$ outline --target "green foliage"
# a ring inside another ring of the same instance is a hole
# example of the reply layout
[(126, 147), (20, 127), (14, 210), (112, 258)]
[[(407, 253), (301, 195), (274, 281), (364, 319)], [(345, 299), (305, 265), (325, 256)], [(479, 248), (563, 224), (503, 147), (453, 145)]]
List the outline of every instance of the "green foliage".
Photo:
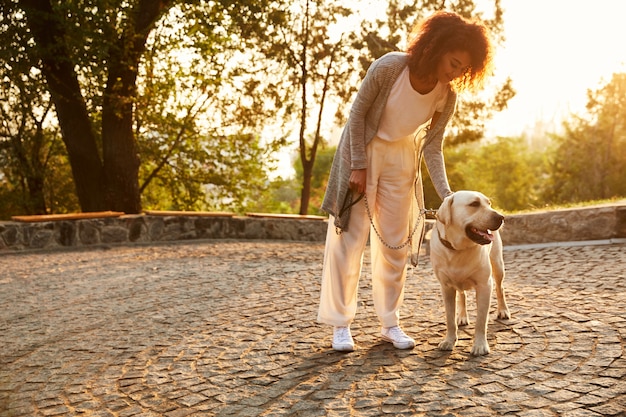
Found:
[[(60, 134), (55, 124), (50, 95), (47, 91), (44, 77), (35, 67), (37, 60), (32, 55), (33, 45), (27, 42), (28, 36), (23, 22), (15, 19), (17, 11), (12, 3), (3, 3), (0, 7), (0, 32), (3, 44), (0, 48), (0, 129), (0, 219), (8, 219), (15, 214), (45, 214), (49, 212), (64, 213), (78, 209), (72, 177)], [(14, 49), (8, 48), (12, 43), (23, 45)]]
[(273, 38), (273, 45), (264, 51), (264, 58), (277, 64), (280, 77), (274, 80), (278, 87), (289, 94), (284, 95), (281, 103), (286, 109), (287, 122), (292, 123), (297, 127), (300, 162), (302, 167), (302, 182), (299, 214), (308, 214), (311, 197), (312, 179), (318, 148), (323, 145), (324, 138), (334, 126), (333, 122), (341, 123), (345, 120), (344, 109), (345, 103), (355, 91), (358, 78), (352, 64), (355, 60), (358, 52), (355, 48), (356, 40), (354, 29), (349, 30), (342, 26), (354, 11), (338, 2), (302, 0), (291, 4), (287, 11), (288, 17), (293, 23)]
[(80, 205), (75, 190), (75, 186), (72, 176), (71, 167), (66, 154), (62, 152), (59, 140), (58, 149), (59, 153), (49, 160), (46, 171), (44, 187), (44, 193), (46, 200), (49, 213), (57, 213), (59, 214), (80, 212)]
[[(270, 157), (267, 148), (261, 144), (259, 138), (251, 135), (232, 135), (223, 137), (201, 138), (192, 137), (182, 142), (159, 169), (159, 174), (143, 189), (147, 208), (174, 210), (206, 210), (229, 211), (243, 213), (257, 206), (258, 196), (266, 190), (268, 181), (265, 163)], [(143, 164), (146, 172), (156, 169), (154, 162)]]
[[(0, 219), (7, 220), (14, 215), (20, 215), (75, 212), (80, 210), (74, 187), (70, 165), (65, 154), (63, 154), (59, 136), (54, 136), (52, 132), (46, 132), (42, 141), (31, 141), (27, 131), (26, 136), (20, 146), (24, 146), (30, 154), (29, 163), (24, 163), (17, 160), (16, 150), (15, 145), (17, 138), (11, 138), (12, 146), (0, 146), (0, 165), (4, 168), (0, 169)], [(41, 145), (39, 149), (33, 148), (33, 144)], [(33, 162), (37, 167), (31, 166)]]
[(584, 117), (576, 116), (564, 124), (565, 134), (555, 136), (556, 149), (552, 158), (552, 174), (544, 196), (545, 200), (552, 204), (558, 204), (589, 200), (613, 198), (626, 195), (626, 181), (624, 181), (624, 171), (626, 167), (626, 73), (615, 74), (607, 84), (595, 91), (588, 91), (588, 112)]
[(300, 191), (301, 183), (293, 178), (284, 179), (280, 177), (270, 182), (266, 189), (254, 191), (254, 202), (249, 206), (249, 210), (253, 212), (258, 212), (292, 214), (298, 213), (300, 201)]
[(453, 190), (467, 189), (478, 190), (489, 196), (494, 206), (504, 210), (509, 211), (541, 206), (542, 180), (545, 176), (547, 171), (547, 162), (542, 151), (531, 149), (523, 138), (499, 138), (494, 142), (480, 145), (475, 143), (452, 148), (445, 155), (451, 166), (450, 182)]
[[(569, 206), (586, 202), (611, 201), (626, 197), (626, 183), (623, 178), (626, 165), (626, 74), (614, 74), (611, 80), (596, 91), (589, 91), (588, 112), (585, 116), (573, 115), (564, 124), (564, 134), (540, 134), (541, 137), (501, 138), (489, 143), (470, 143), (459, 146), (448, 146), (444, 148), (448, 176), (453, 190), (466, 189), (475, 189), (491, 197), (496, 207), (508, 211), (525, 211), (538, 208)], [(438, 207), (440, 201), (430, 181), (425, 178), (426, 207)], [(532, 142), (542, 144), (533, 146)]]
[[(284, 91), (274, 88), (272, 80), (258, 75), (272, 73), (271, 62), (254, 59), (286, 21), (282, 1), (161, 2), (141, 0), (119, 3), (96, 1), (89, 4), (72, 1), (51, 1), (52, 11), (45, 15), (62, 34), (62, 41), (41, 47), (34, 39), (21, 4), (14, 0), (0, 4), (0, 58), (4, 64), (0, 69), (0, 80), (12, 90), (5, 99), (14, 106), (6, 111), (12, 115), (22, 112), (19, 107), (34, 101), (33, 113), (41, 112), (45, 104), (15, 93), (17, 82), (33, 74), (44, 80), (39, 69), (40, 57), (62, 57), (63, 65), (69, 63), (73, 75), (80, 82), (80, 92), (71, 96), (84, 103), (89, 119), (84, 125), (94, 136), (97, 163), (85, 164), (82, 169), (117, 168), (117, 159), (105, 160), (111, 151), (133, 156), (138, 148), (143, 163), (138, 173), (145, 206), (149, 208), (171, 208), (188, 209), (213, 208), (243, 210), (249, 199), (246, 188), (258, 191), (267, 180), (267, 172), (272, 169), (272, 153), (285, 143), (286, 132), (271, 139), (259, 140), (260, 134), (283, 108)], [(61, 212), (66, 209), (60, 201), (77, 210), (74, 187), (58, 186), (52, 191), (47, 180), (45, 194), (54, 197), (42, 211)], [(6, 153), (6, 160), (13, 165), (1, 167), (3, 181), (11, 182), (11, 190), (25, 190), (17, 176), (8, 174), (11, 168), (20, 173), (32, 162), (10, 158)], [(45, 82), (24, 82), (32, 97), (43, 97), (50, 103)], [(133, 135), (119, 135), (117, 122), (127, 123), (132, 117)], [(87, 135), (71, 137), (63, 137), (65, 145), (88, 141)], [(53, 118), (45, 124), (58, 133), (59, 121)], [(109, 178), (133, 175), (130, 171), (116, 170)], [(85, 172), (73, 166), (74, 174), (81, 178)], [(133, 112), (125, 114), (123, 107), (132, 103)], [(157, 16), (156, 22), (140, 21), (149, 16)], [(115, 145), (105, 141), (107, 130)], [(69, 173), (67, 166), (58, 166), (60, 172)], [(11, 128), (19, 128), (19, 122), (12, 121)], [(242, 48), (249, 48), (250, 55), (242, 54)], [(160, 8), (155, 15), (153, 8), (157, 3)], [(45, 16), (35, 10), (33, 16)], [(35, 7), (46, 7), (44, 1)], [(3, 132), (1, 139), (10, 137)], [(44, 174), (48, 180), (51, 171)]]
[(137, 102), (135, 131), (143, 162), (140, 172), (140, 187), (145, 207), (178, 210), (223, 210), (241, 212), (249, 205), (250, 195), (263, 187), (273, 160), (272, 154), (285, 142), (283, 138), (261, 142), (256, 132), (262, 129), (264, 121), (274, 117), (273, 109), (261, 104), (262, 96), (252, 89), (236, 96), (232, 94), (233, 83), (246, 83), (247, 74), (237, 75), (238, 71), (230, 66), (226, 58), (234, 52), (214, 50), (219, 44), (209, 38), (215, 34), (201, 34), (200, 29), (196, 29), (202, 41), (187, 45), (179, 41), (184, 35), (172, 20), (176, 14), (167, 17), (163, 34), (157, 33), (149, 41), (148, 48), (143, 60)]
[[(452, 190), (474, 190), (479, 191), (490, 197), (494, 206), (502, 210), (511, 211), (542, 206), (541, 197), (542, 185), (547, 173), (547, 165), (546, 156), (542, 150), (536, 150), (529, 146), (524, 138), (499, 138), (493, 142), (487, 143), (477, 142), (444, 148), (448, 177)], [(422, 168), (424, 173), (425, 204), (427, 208), (438, 208), (442, 201), (436, 193), (424, 164)]]

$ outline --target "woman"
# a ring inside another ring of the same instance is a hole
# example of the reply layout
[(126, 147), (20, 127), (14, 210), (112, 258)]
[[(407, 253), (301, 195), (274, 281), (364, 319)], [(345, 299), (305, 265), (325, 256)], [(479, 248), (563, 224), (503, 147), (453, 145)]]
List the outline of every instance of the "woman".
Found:
[(373, 233), (370, 238), (374, 305), (382, 326), (381, 337), (399, 349), (412, 349), (415, 343), (399, 326), (399, 312), (403, 299), (408, 255), (415, 263), (423, 233), (423, 195), (419, 168), (422, 154), (437, 192), (442, 199), (452, 192), (447, 179), (442, 151), (444, 130), (454, 112), (456, 101), (456, 92), (481, 85), (491, 66), (491, 46), (485, 26), (466, 20), (454, 13), (438, 12), (416, 27), (406, 53), (394, 52), (384, 55), (370, 66), (354, 101), (332, 165), (329, 182), (322, 208), (330, 214), (325, 251), (318, 322), (334, 326), (332, 348), (338, 351), (353, 351), (354, 347), (350, 326), (356, 314), (358, 284), (362, 266), (363, 255), (371, 229)]

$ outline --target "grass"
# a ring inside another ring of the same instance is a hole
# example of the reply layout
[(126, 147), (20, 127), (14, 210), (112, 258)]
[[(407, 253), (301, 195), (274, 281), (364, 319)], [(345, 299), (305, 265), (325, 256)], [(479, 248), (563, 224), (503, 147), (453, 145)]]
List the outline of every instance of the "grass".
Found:
[(560, 204), (548, 205), (541, 207), (536, 207), (523, 210), (507, 211), (502, 211), (506, 214), (525, 214), (542, 211), (550, 211), (566, 209), (579, 208), (598, 206), (607, 205), (626, 204), (626, 199), (622, 197), (615, 197), (615, 198), (599, 200), (595, 200), (583, 202), (576, 202), (566, 203)]

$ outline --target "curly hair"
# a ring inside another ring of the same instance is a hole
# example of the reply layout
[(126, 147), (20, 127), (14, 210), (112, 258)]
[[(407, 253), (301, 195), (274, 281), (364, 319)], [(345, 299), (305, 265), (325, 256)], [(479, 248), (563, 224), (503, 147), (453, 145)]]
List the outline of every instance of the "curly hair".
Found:
[(465, 51), (470, 55), (470, 64), (463, 74), (451, 82), (456, 91), (477, 89), (482, 86), (487, 76), (491, 74), (493, 62), (493, 52), (488, 30), (483, 24), (467, 20), (454, 13), (448, 12), (438, 12), (414, 27), (411, 33), (407, 50), (409, 57), (409, 70), (419, 78), (427, 78), (435, 74), (442, 56), (448, 52)]

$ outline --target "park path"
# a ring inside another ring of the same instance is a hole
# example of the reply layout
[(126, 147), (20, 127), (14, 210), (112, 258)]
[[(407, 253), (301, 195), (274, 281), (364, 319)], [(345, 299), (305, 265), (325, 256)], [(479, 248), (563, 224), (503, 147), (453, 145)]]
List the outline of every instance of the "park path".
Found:
[[(495, 320), (492, 310), (489, 327), (490, 354), (481, 358), (469, 356), (473, 324), (461, 331), (459, 345), (450, 353), (436, 350), (445, 328), (439, 286), (425, 257), (419, 268), (409, 272), (402, 322), (405, 331), (416, 339), (416, 349), (400, 352), (378, 338), (379, 327), (372, 306), (368, 255), (360, 288), (359, 310), (352, 330), (358, 349), (349, 355), (330, 350), (331, 329), (315, 323), (323, 244), (277, 241), (199, 241), (148, 246), (119, 246), (81, 250), (0, 255), (0, 417), (67, 416), (123, 417), (242, 416), (520, 416), (626, 416), (626, 271), (626, 245), (611, 245), (505, 249), (510, 320)], [(474, 315), (474, 299), (469, 296), (470, 318)]]

